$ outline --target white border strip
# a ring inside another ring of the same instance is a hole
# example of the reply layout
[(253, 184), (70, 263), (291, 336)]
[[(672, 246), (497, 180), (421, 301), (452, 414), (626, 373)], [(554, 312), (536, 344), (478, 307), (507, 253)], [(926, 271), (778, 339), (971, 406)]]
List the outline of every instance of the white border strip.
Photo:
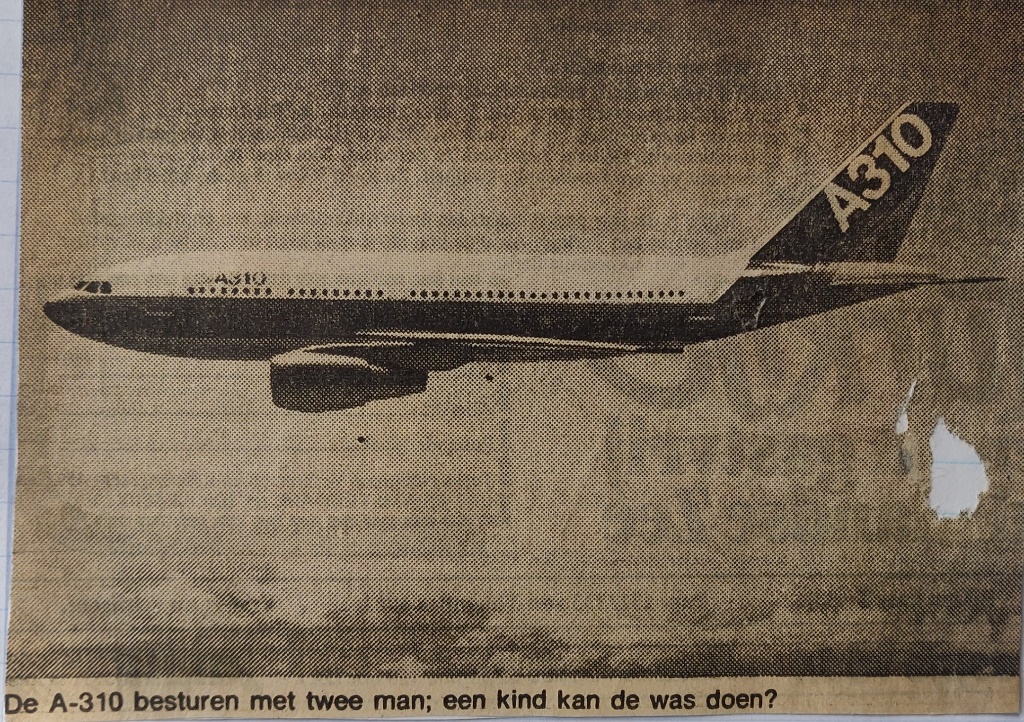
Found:
[(2, 590), (2, 623), (0, 627), (0, 649), (4, 650), (0, 663), (0, 678), (6, 679), (6, 650), (8, 634), (16, 447), (17, 349), (17, 316), (20, 215), (21, 165), (21, 57), (23, 17), (21, 1), (0, 0), (0, 54), (0, 474), (5, 477), (0, 485), (0, 512), (2, 560), (0, 582)]

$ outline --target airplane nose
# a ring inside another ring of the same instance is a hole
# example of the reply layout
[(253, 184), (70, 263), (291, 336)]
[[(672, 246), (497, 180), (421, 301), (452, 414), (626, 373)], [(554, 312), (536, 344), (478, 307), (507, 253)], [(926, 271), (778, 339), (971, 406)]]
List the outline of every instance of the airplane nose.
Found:
[(82, 308), (80, 303), (70, 299), (61, 299), (44, 303), (43, 308), (44, 314), (52, 321), (56, 324), (69, 331), (74, 332), (78, 331), (82, 322)]

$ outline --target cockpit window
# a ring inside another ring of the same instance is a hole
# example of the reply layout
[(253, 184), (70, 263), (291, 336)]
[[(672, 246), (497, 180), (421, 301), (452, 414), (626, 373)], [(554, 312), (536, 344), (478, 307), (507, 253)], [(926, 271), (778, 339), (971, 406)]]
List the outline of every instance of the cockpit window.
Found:
[(75, 290), (82, 291), (89, 293), (99, 293), (108, 294), (112, 293), (112, 287), (110, 282), (106, 281), (89, 281), (83, 280), (75, 284)]

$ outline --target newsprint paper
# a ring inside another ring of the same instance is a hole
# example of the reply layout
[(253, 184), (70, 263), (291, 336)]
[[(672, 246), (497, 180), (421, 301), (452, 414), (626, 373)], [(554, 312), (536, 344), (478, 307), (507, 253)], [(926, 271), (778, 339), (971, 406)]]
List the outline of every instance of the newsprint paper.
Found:
[(1022, 172), (1024, 165), (1024, 26), (1020, 10), (1001, 2), (566, 3), (177, 0), (29, 0), (25, 11), (19, 447), (6, 713), (10, 720), (670, 715), (733, 713), (1004, 713), (1018, 710), (1024, 489), (1021, 484)]

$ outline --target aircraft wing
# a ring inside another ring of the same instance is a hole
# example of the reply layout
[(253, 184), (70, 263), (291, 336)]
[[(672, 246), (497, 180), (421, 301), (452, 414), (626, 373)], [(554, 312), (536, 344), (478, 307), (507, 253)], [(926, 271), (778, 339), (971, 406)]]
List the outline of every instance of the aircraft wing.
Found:
[(550, 338), (483, 334), (463, 334), (393, 331), (370, 331), (359, 335), (366, 340), (350, 344), (337, 344), (316, 349), (322, 353), (356, 354), (376, 358), (386, 366), (438, 370), (449, 370), (468, 363), (480, 361), (525, 361), (568, 360), (586, 358), (603, 358), (634, 353), (640, 348), (636, 345), (568, 340)]
[(429, 372), (452, 369), (475, 361), (530, 361), (604, 358), (634, 353), (640, 348), (632, 345), (514, 336), (393, 331), (373, 331), (357, 335), (350, 341), (306, 347), (274, 357), (271, 361), (271, 384), (274, 403), (280, 407), (297, 411), (317, 412), (356, 407), (375, 400), (414, 394), (425, 390)]

